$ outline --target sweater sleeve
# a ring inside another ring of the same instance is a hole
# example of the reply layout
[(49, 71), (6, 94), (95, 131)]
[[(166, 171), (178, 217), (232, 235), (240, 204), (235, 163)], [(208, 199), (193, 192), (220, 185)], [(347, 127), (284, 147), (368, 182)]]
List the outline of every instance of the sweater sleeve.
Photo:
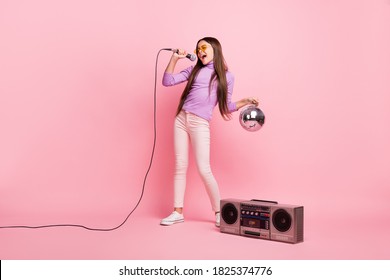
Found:
[(187, 81), (193, 69), (193, 66), (191, 66), (187, 68), (178, 73), (167, 73), (165, 72), (163, 76), (162, 83), (165, 86), (171, 86), (179, 84), (184, 82)]
[(231, 72), (227, 72), (227, 83), (228, 93), (227, 104), (229, 111), (229, 112), (233, 112), (237, 111), (236, 104), (236, 103), (231, 101), (232, 99), (233, 90), (234, 86), (234, 76)]

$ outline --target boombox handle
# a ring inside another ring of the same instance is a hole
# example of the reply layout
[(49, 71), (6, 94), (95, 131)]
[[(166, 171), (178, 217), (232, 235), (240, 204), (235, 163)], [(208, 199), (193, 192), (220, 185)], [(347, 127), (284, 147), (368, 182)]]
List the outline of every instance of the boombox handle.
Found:
[(260, 202), (270, 203), (274, 204), (278, 204), (278, 202), (276, 201), (260, 200), (258, 199), (251, 199), (251, 201)]

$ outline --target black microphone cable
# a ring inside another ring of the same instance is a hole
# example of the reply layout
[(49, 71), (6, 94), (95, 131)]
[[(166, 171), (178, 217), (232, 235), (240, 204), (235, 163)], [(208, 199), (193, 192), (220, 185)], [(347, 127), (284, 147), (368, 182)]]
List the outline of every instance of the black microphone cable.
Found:
[(167, 49), (160, 49), (157, 54), (155, 64), (154, 90), (153, 101), (153, 143), (152, 150), (148, 167), (144, 177), (141, 194), (138, 201), (135, 206), (127, 216), (122, 223), (114, 227), (108, 228), (96, 228), (88, 227), (84, 225), (74, 224), (53, 224), (34, 226), (20, 225), (4, 226), (0, 226), (0, 229), (37, 229), (59, 227), (73, 227), (82, 228), (91, 231), (98, 231), (105, 232), (117, 230), (125, 224), (129, 218), (138, 207), (143, 197), (145, 189), (146, 182), (152, 166), (155, 151), (157, 136), (157, 124), (156, 113), (157, 109), (156, 103), (157, 103), (156, 99), (157, 83), (157, 75), (158, 59), (161, 51)]

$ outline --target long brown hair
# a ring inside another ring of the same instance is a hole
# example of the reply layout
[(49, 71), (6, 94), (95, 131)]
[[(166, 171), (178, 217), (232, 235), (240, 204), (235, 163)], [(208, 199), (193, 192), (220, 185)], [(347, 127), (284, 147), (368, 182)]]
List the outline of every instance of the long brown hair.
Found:
[[(228, 70), (227, 65), (222, 52), (222, 47), (220, 43), (216, 38), (210, 37), (205, 37), (197, 41), (196, 48), (198, 50), (198, 45), (200, 41), (205, 41), (213, 47), (214, 55), (213, 61), (214, 65), (214, 72), (211, 77), (210, 82), (210, 88), (215, 79), (217, 83), (217, 99), (219, 110), (223, 118), (226, 120), (230, 119), (231, 114), (230, 114), (227, 103), (228, 93), (227, 86), (226, 71)], [(198, 73), (204, 66), (200, 60), (198, 59), (196, 64), (193, 69), (190, 75), (186, 86), (181, 96), (177, 111), (177, 114), (179, 114), (190, 91), (192, 87), (194, 81)]]

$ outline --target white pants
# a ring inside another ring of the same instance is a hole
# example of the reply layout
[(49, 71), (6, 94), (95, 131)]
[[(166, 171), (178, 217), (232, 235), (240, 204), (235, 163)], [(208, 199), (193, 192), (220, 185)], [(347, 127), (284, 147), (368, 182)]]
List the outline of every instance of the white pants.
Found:
[(218, 185), (212, 173), (210, 165), (210, 131), (209, 122), (206, 120), (193, 114), (183, 111), (181, 111), (174, 121), (174, 146), (176, 163), (175, 164), (174, 187), (174, 207), (181, 208), (184, 204), (184, 197), (186, 186), (186, 176), (188, 165), (189, 144), (191, 143), (199, 173), (205, 186), (211, 203), (212, 209), (216, 212), (220, 212), (220, 195)]

